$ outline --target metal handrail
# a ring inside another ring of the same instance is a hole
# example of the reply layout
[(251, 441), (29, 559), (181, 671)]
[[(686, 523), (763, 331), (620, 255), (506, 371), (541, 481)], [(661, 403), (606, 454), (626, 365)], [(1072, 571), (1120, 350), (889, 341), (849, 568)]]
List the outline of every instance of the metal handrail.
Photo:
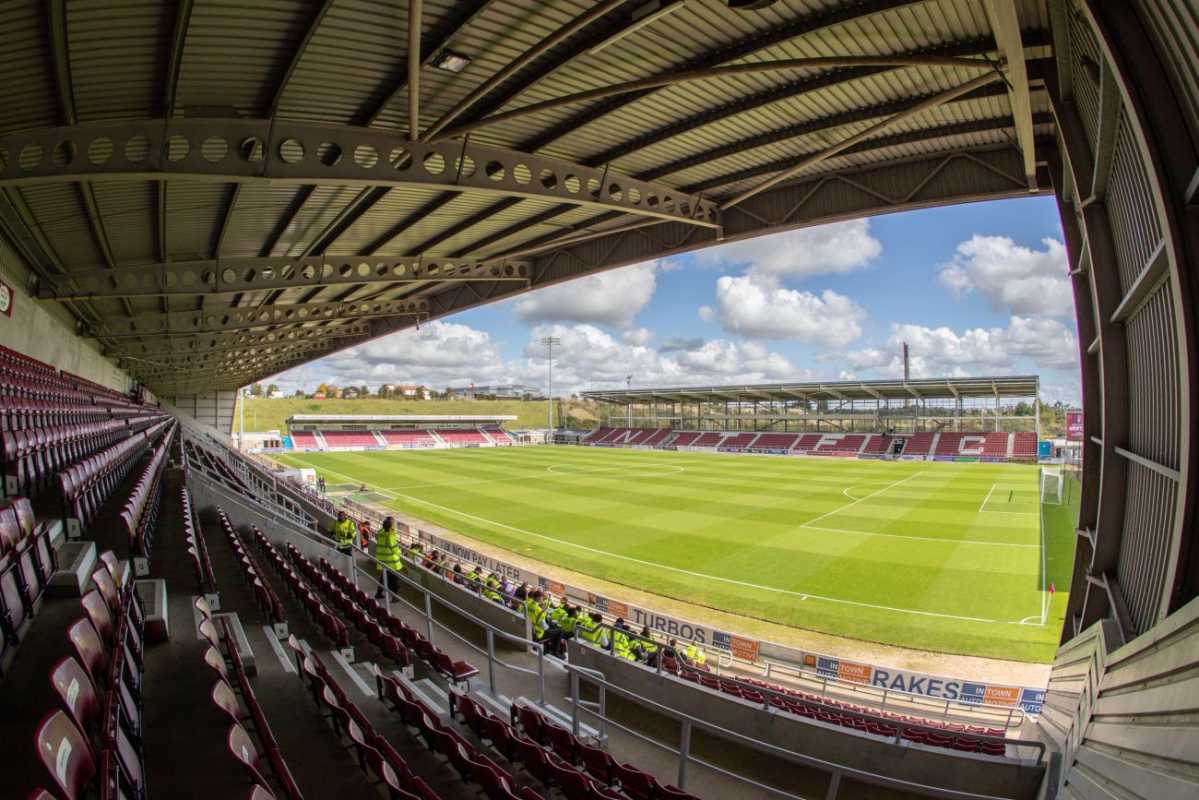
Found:
[[(835, 800), (841, 779), (846, 778), (887, 788), (920, 793), (948, 800), (1007, 800), (1001, 796), (983, 794), (939, 787), (893, 778), (827, 761), (768, 743), (705, 721), (613, 684), (597, 671), (567, 663), (564, 668), (571, 674), (572, 705), (577, 709), (680, 756), (678, 787), (686, 789), (686, 764), (696, 763), (753, 786), (790, 798), (805, 799), (725, 770), (690, 754), (690, 733), (696, 728), (716, 736), (767, 754), (829, 773), (832, 777), (826, 800)], [(680, 723), (680, 747), (676, 749), (631, 730), (617, 722), (607, 718), (581, 704), (579, 694), (580, 674), (606, 692), (613, 692)]]

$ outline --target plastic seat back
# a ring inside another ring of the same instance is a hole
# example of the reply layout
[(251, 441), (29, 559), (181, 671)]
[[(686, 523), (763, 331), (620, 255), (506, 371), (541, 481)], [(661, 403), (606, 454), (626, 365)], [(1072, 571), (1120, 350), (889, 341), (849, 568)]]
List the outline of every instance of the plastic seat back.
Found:
[(85, 797), (89, 786), (96, 774), (96, 763), (89, 744), (83, 735), (63, 711), (55, 711), (42, 720), (36, 730), (34, 740), (40, 758), (65, 800), (74, 800)]
[(95, 630), (106, 643), (111, 645), (116, 632), (114, 623), (108, 605), (97, 590), (91, 590), (81, 597), (81, 604)]
[(86, 616), (76, 621), (67, 631), (67, 637), (75, 649), (79, 662), (87, 671), (94, 681), (99, 677), (105, 676), (107, 669), (107, 657), (105, 647), (94, 627)]
[(107, 604), (111, 612), (116, 613), (120, 608), (120, 595), (115, 581), (107, 565), (102, 565), (93, 572), (92, 579), (96, 588)]
[(269, 785), (262, 775), (260, 767), (261, 759), (258, 752), (246, 731), (239, 723), (232, 723), (227, 736), (227, 745), (230, 752), (248, 773), (252, 781), (261, 785)]
[(65, 655), (54, 667), (50, 676), (52, 685), (58, 693), (75, 725), (83, 731), (94, 731), (98, 726), (102, 712), (102, 704), (93, 682), (87, 673), (75, 658)]

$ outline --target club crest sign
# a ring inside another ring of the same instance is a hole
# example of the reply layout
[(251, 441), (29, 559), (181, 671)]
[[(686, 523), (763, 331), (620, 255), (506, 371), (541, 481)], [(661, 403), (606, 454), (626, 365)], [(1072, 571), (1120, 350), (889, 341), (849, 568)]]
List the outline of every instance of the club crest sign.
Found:
[(4, 282), (0, 280), (0, 314), (9, 317), (12, 315), (12, 307), (14, 298), (12, 288)]

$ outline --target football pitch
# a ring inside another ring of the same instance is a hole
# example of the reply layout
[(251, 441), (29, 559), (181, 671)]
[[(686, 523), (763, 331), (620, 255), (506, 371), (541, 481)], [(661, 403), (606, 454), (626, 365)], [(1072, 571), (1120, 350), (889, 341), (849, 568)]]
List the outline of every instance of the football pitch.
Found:
[(1060, 632), (1073, 556), (1073, 529), (1067, 505), (1047, 506), (1042, 530), (1038, 468), (1026, 465), (925, 462), (891, 462), (612, 449), (557, 446), (406, 451), (302, 453), (278, 457), (284, 464), (315, 467), (330, 483), (367, 484), (377, 503), (526, 557), (660, 595), (774, 623), (917, 649), (1043, 662), (1052, 659)]

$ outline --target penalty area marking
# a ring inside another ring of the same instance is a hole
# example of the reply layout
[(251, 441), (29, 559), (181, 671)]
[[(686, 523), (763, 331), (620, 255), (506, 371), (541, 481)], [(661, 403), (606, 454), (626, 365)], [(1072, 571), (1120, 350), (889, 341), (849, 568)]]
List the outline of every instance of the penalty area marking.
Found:
[[(991, 624), (1023, 624), (1018, 621), (993, 619), (881, 605), (779, 588), (693, 571), (623, 555), (512, 526), (408, 495), (398, 494), (398, 497), (473, 521), (599, 555), (676, 573), (738, 586), (807, 599), (822, 600), (832, 603), (913, 615)], [(921, 474), (917, 473), (884, 488), (889, 488)], [(331, 470), (325, 471), (353, 480), (350, 476)], [(370, 487), (382, 492), (378, 487)]]

